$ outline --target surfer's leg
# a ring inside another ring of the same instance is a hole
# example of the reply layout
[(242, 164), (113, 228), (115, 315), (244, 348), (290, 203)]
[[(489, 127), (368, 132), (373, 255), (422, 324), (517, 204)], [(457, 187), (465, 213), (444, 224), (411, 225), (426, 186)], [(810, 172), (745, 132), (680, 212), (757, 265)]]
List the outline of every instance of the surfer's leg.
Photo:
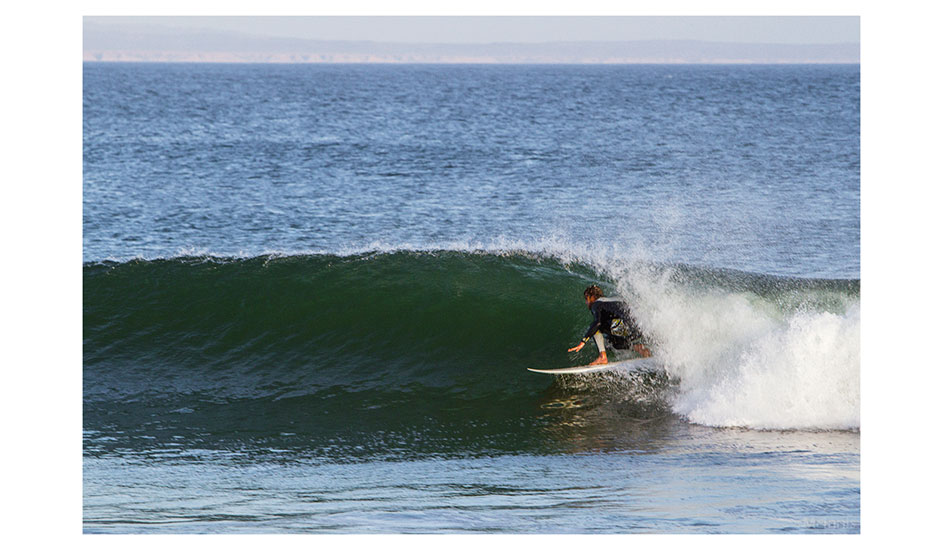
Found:
[(631, 344), (630, 340), (619, 336), (608, 334), (607, 338), (615, 350), (620, 349), (624, 350), (629, 349)]
[(598, 349), (600, 353), (605, 353), (605, 340), (603, 335), (600, 331), (596, 331), (593, 337), (597, 345)]
[(606, 364), (608, 363), (605, 346), (604, 337), (602, 333), (598, 330), (593, 336), (596, 343), (599, 351), (599, 355), (597, 359), (591, 363), (591, 365)]

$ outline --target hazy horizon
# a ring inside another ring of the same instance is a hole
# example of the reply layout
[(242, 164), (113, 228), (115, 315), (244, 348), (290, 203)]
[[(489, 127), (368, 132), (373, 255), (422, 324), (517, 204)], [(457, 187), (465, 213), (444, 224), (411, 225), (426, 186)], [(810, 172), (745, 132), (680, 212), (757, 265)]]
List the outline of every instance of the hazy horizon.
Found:
[(312, 63), (354, 62), (435, 63), (859, 63), (859, 17), (412, 17), (83, 17), (83, 60), (90, 61), (243, 62)]
[(713, 42), (782, 44), (825, 44), (858, 43), (860, 38), (859, 17), (825, 16), (560, 16), (241, 16), (86, 16), (83, 23), (129, 29), (148, 27), (170, 30), (239, 33), (272, 38), (292, 38), (309, 40), (463, 44), (573, 42), (595, 41), (604, 42), (658, 40), (695, 40)]

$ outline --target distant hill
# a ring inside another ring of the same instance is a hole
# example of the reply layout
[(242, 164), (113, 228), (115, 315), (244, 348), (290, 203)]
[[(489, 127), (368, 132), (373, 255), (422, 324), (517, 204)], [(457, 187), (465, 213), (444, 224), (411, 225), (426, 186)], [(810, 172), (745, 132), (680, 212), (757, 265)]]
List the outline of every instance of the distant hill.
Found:
[(87, 22), (83, 33), (83, 61), (165, 62), (326, 63), (596, 63), (711, 63), (860, 63), (860, 45), (855, 43), (804, 45), (707, 42), (686, 40), (609, 42), (571, 42), (474, 44), (394, 43), (362, 41), (329, 41), (268, 37), (228, 32), (211, 31), (207, 32), (174, 30), (158, 27), (146, 27), (133, 31)]

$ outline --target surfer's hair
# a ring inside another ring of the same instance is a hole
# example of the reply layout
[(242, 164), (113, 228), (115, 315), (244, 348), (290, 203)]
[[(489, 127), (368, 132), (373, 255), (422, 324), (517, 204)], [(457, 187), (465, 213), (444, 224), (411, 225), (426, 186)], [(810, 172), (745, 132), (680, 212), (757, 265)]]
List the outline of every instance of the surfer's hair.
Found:
[(585, 298), (590, 297), (597, 299), (604, 296), (602, 289), (596, 285), (591, 285), (585, 289), (584, 294)]

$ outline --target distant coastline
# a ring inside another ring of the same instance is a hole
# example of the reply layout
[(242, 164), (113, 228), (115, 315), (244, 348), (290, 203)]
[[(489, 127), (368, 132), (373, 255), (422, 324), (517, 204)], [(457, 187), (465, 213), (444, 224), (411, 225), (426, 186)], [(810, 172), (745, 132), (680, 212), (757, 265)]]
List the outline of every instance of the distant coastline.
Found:
[(246, 63), (368, 63), (469, 64), (856, 64), (860, 62), (860, 45), (856, 43), (824, 44), (767, 44), (714, 42), (690, 40), (652, 40), (648, 41), (455, 44), (376, 42), (368, 41), (329, 41), (265, 37), (238, 33), (183, 31), (151, 29), (137, 32), (115, 29), (107, 26), (86, 24), (84, 28), (83, 61), (120, 62)]

